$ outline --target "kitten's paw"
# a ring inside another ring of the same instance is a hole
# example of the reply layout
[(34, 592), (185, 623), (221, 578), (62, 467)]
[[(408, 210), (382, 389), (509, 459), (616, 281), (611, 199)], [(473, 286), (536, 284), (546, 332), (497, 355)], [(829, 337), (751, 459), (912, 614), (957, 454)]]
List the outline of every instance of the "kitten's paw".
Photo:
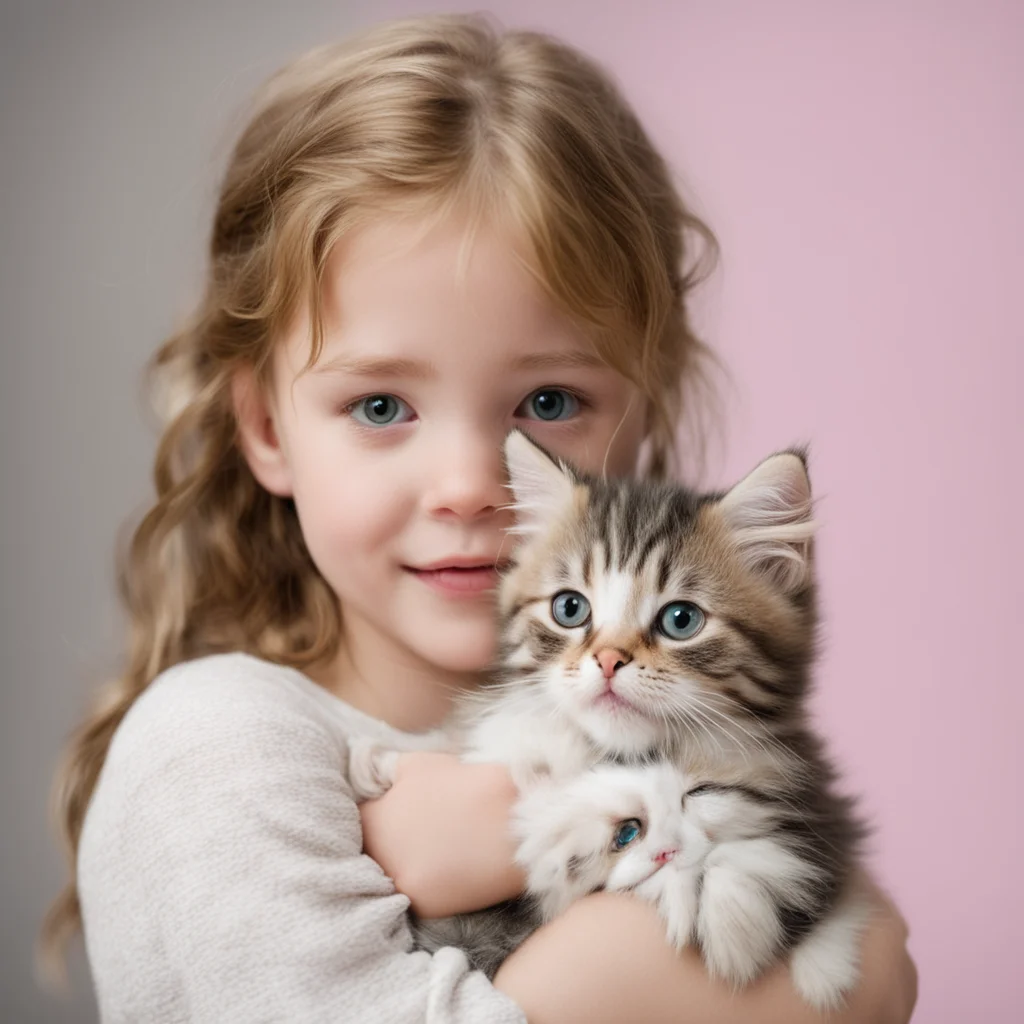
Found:
[(552, 783), (552, 770), (550, 764), (539, 759), (529, 760), (518, 759), (509, 763), (508, 768), (514, 785), (521, 794)]
[(840, 1009), (859, 979), (860, 943), (869, 913), (869, 906), (863, 899), (849, 898), (817, 925), (794, 949), (791, 955), (791, 973), (795, 988), (809, 1004), (821, 1012)]
[(384, 747), (375, 741), (363, 738), (356, 738), (349, 741), (348, 760), (348, 778), (356, 801), (361, 802), (379, 797), (389, 790), (393, 782), (399, 752)]
[(738, 986), (748, 983), (782, 955), (786, 945), (786, 937), (781, 915), (782, 908), (790, 908), (816, 919), (820, 914), (818, 894), (825, 879), (822, 870), (774, 838), (760, 837), (719, 844), (708, 857), (700, 901), (697, 933), (709, 970)]
[(522, 796), (515, 807), (512, 823), (514, 833), (519, 840), (515, 861), (526, 871), (528, 891), (538, 899), (544, 919), (549, 921), (576, 899), (602, 885), (607, 874), (606, 853), (611, 839), (609, 818), (582, 799), (579, 784), (560, 785), (539, 783), (535, 788)]
[(693, 941), (698, 904), (697, 899), (699, 870), (669, 868), (663, 869), (637, 887), (633, 891), (643, 899), (654, 904), (665, 925), (667, 941), (677, 950), (681, 950)]
[(705, 875), (701, 893), (696, 931), (706, 965), (711, 973), (738, 988), (754, 980), (779, 954), (784, 939), (775, 904), (758, 879), (726, 866), (709, 867)]

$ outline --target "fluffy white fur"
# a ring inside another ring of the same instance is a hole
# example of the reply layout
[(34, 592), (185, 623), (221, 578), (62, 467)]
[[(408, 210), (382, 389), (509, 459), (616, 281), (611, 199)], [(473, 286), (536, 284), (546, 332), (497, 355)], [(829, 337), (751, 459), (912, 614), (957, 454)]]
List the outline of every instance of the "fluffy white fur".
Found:
[[(526, 872), (529, 891), (538, 897), (545, 920), (557, 915), (576, 899), (596, 889), (630, 891), (655, 905), (665, 923), (668, 939), (677, 949), (698, 940), (711, 973), (738, 987), (751, 981), (778, 958), (782, 937), (776, 911), (778, 900), (798, 908), (811, 887), (821, 881), (812, 865), (763, 832), (772, 813), (761, 804), (729, 790), (687, 795), (697, 782), (667, 763), (641, 767), (598, 766), (565, 783), (541, 784), (520, 800), (512, 824), (519, 843), (517, 860)], [(865, 915), (864, 904), (851, 898), (810, 933), (790, 954), (794, 986), (810, 1004), (822, 1010), (837, 1007), (858, 978), (857, 952)], [(642, 833), (622, 851), (616, 850), (612, 841), (619, 826), (631, 818), (642, 822)]]
[[(513, 819), (513, 831), (519, 841), (517, 860), (526, 872), (529, 890), (540, 898), (545, 920), (554, 917), (580, 896), (598, 889), (635, 892), (659, 906), (674, 945), (681, 947), (689, 941), (693, 929), (697, 879), (712, 844), (693, 815), (682, 813), (687, 779), (668, 764), (637, 768), (600, 765), (565, 783), (540, 784), (520, 800)], [(618, 826), (634, 818), (642, 825), (638, 838), (619, 851), (612, 843)]]
[(523, 534), (531, 534), (548, 528), (550, 524), (571, 509), (574, 488), (570, 475), (554, 466), (550, 458), (542, 452), (522, 432), (514, 431), (509, 434), (504, 447), (504, 454), (514, 500), (511, 506), (516, 515), (516, 526), (509, 532)]
[[(526, 874), (528, 891), (537, 901), (543, 921), (553, 919), (574, 901), (596, 890), (631, 892), (654, 905), (665, 923), (667, 939), (676, 949), (698, 941), (710, 972), (737, 987), (750, 982), (778, 958), (782, 938), (776, 911), (778, 899), (799, 908), (804, 894), (820, 880), (811, 866), (774, 839), (761, 834), (770, 823), (770, 809), (731, 790), (692, 793), (698, 781), (665, 762), (643, 766), (597, 765), (563, 781), (535, 778), (516, 806), (511, 826), (518, 843), (516, 859)], [(867, 910), (862, 902), (850, 898), (790, 953), (794, 986), (809, 1003), (822, 1011), (837, 1007), (858, 978), (858, 948)], [(389, 786), (396, 755), (369, 740), (356, 740), (349, 751), (349, 776), (357, 800), (379, 797)], [(614, 848), (616, 829), (633, 818), (641, 823), (641, 834), (621, 851)]]

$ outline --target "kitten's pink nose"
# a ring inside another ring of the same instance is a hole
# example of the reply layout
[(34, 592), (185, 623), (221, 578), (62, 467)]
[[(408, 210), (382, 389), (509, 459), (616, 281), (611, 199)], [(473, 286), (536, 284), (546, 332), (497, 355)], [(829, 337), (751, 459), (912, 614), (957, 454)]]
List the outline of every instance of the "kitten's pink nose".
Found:
[(594, 657), (600, 666), (606, 679), (611, 679), (617, 670), (632, 660), (630, 654), (615, 648), (604, 648), (595, 653)]
[(679, 851), (676, 849), (673, 848), (669, 849), (664, 849), (659, 851), (654, 855), (653, 859), (656, 863), (663, 864), (672, 860)]

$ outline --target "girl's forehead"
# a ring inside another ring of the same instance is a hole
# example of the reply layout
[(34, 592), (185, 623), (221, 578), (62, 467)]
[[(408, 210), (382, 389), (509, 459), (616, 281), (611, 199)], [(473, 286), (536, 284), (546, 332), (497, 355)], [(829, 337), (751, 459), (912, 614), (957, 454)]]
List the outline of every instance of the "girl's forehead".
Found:
[(529, 267), (529, 249), (511, 226), (491, 219), (476, 220), (454, 211), (446, 216), (384, 215), (356, 229), (336, 245), (327, 263), (323, 293), (325, 312), (341, 323), (358, 316), (371, 317), (378, 322), (404, 324), (424, 316), (457, 318), (469, 326), (475, 323), (490, 325), (511, 318), (545, 328), (565, 319)]
[[(599, 356), (589, 335), (558, 307), (530, 268), (521, 239), (511, 228), (487, 219), (476, 223), (456, 212), (444, 218), (387, 214), (358, 227), (337, 244), (326, 263), (322, 290), (323, 348), (313, 370), (317, 373), (352, 373), (368, 375), (382, 371), (426, 376), (470, 359), (506, 373), (568, 369), (581, 373), (614, 373)], [(290, 364), (298, 371), (309, 357), (310, 321), (305, 310), (288, 334)]]

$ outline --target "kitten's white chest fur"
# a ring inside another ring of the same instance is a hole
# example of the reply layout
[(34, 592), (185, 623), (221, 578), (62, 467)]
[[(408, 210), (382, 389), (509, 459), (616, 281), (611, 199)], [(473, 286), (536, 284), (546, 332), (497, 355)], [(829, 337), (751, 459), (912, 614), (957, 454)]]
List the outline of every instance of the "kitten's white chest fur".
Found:
[(462, 760), (469, 762), (498, 762), (507, 766), (517, 786), (522, 790), (539, 779), (563, 780), (577, 775), (594, 764), (598, 756), (593, 745), (579, 728), (549, 703), (540, 689), (526, 688), (508, 692), (492, 702), (466, 726), (459, 739)]

